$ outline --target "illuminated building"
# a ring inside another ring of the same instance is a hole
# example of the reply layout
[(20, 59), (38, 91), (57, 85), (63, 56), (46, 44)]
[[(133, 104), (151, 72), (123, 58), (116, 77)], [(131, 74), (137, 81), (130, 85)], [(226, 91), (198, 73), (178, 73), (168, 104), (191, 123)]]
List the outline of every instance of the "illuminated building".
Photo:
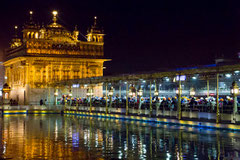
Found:
[[(10, 95), (11, 98), (17, 100), (19, 104), (38, 104), (40, 99), (47, 99), (51, 102), (54, 98), (54, 93), (56, 89), (56, 84), (62, 81), (92, 77), (96, 77), (103, 76), (103, 64), (106, 59), (103, 59), (104, 53), (103, 49), (104, 41), (104, 32), (97, 27), (97, 17), (94, 17), (94, 23), (91, 27), (86, 36), (86, 41), (78, 40), (79, 32), (75, 26), (75, 31), (71, 32), (57, 22), (57, 11), (53, 11), (53, 21), (51, 24), (44, 26), (45, 25), (39, 26), (33, 20), (33, 12), (30, 10), (30, 21), (24, 25), (22, 32), (23, 34), (21, 39), (16, 34), (12, 40), (10, 48), (6, 50), (5, 60), (4, 64), (6, 72), (7, 82), (12, 89)], [(59, 96), (69, 93), (70, 88), (66, 89), (60, 89), (60, 92)], [(15, 25), (16, 32), (19, 28)]]

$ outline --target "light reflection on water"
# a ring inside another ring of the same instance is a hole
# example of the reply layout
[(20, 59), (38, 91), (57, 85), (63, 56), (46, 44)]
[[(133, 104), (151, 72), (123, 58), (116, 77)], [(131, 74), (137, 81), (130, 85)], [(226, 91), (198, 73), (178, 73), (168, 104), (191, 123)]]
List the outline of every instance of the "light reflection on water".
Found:
[(135, 159), (223, 159), (225, 156), (231, 159), (240, 157), (240, 133), (236, 133), (223, 131), (201, 130), (194, 128), (188, 128), (165, 125), (156, 125), (137, 122), (101, 119), (85, 117), (75, 116), (45, 115), (35, 115), (23, 116), (19, 115), (17, 116), (11, 116), (0, 118), (0, 159), (88, 159)]

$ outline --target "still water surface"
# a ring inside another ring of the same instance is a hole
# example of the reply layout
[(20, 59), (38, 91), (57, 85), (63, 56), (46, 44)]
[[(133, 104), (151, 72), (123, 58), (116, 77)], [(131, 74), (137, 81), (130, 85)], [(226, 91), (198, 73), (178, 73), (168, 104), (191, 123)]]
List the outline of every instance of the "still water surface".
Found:
[(155, 125), (145, 123), (94, 118), (75, 116), (47, 115), (32, 115), (24, 116), (19, 115), (15, 116), (8, 116), (0, 119), (0, 159), (82, 159), (86, 160), (103, 159), (135, 159), (133, 160), (142, 159), (224, 159), (225, 156), (228, 159), (238, 159), (240, 151), (240, 133), (231, 132), (179, 127), (167, 125)]

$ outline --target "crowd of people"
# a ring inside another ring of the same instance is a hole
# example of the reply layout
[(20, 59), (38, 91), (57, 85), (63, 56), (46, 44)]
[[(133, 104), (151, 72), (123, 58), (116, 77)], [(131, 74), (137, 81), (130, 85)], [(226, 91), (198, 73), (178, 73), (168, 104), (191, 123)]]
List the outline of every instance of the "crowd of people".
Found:
[[(214, 97), (187, 97), (185, 96), (181, 98), (182, 109), (196, 109), (206, 111), (216, 111), (216, 98)], [(178, 99), (179, 98), (175, 97), (154, 96), (153, 98), (152, 96), (152, 108), (154, 109), (177, 110), (178, 103)], [(149, 109), (150, 107), (150, 98), (148, 97), (129, 97), (128, 99), (129, 107), (132, 108), (139, 109), (137, 108), (145, 109)], [(79, 107), (80, 105), (89, 106), (90, 102), (90, 98), (83, 97), (83, 98), (79, 97), (81, 98), (67, 98), (66, 101), (62, 98), (61, 101), (62, 104), (68, 103), (68, 105), (74, 106), (78, 105)], [(227, 96), (225, 97), (220, 97), (219, 100), (219, 107), (222, 111), (231, 112), (233, 108), (233, 104), (234, 102), (232, 97)], [(111, 107), (116, 108), (125, 108), (126, 106), (126, 97), (121, 97), (113, 96), (111, 101), (110, 102), (110, 97), (107, 97), (107, 102), (109, 107), (111, 102)], [(93, 107), (105, 107), (106, 105), (106, 97), (92, 97), (91, 102)], [(237, 104), (239, 104), (238, 101), (237, 99)]]

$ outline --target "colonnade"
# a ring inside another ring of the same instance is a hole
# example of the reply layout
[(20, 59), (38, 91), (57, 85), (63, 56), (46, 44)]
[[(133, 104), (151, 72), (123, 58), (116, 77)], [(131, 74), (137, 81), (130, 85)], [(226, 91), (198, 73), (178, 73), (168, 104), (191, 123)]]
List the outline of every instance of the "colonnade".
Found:
[[(78, 81), (77, 84), (87, 86), (87, 93), (86, 95), (89, 101), (89, 112), (92, 112), (94, 93), (94, 86), (97, 84), (102, 84), (103, 99), (106, 100), (105, 113), (110, 113), (112, 105), (112, 97), (116, 97), (120, 98), (124, 97), (125, 110), (125, 114), (129, 116), (129, 101), (133, 96), (138, 102), (138, 114), (140, 114), (141, 104), (141, 98), (146, 97), (148, 100), (148, 105), (149, 117), (153, 117), (153, 100), (155, 100), (155, 97), (160, 98), (159, 94), (163, 93), (163, 88), (159, 86), (169, 83), (173, 82), (175, 90), (175, 93), (171, 93), (171, 97), (176, 95), (176, 109), (177, 111), (176, 118), (180, 120), (182, 119), (182, 115), (183, 105), (181, 101), (183, 97), (187, 95), (192, 99), (195, 95), (199, 97), (200, 91), (202, 96), (203, 92), (199, 88), (198, 83), (194, 83), (199, 80), (200, 83), (203, 80), (206, 89), (208, 89), (204, 91), (204, 97), (209, 98), (214, 97), (215, 102), (215, 106), (214, 113), (216, 113), (216, 122), (219, 123), (221, 118), (220, 111), (219, 100), (223, 95), (220, 87), (220, 91), (219, 90), (219, 83), (221, 83), (223, 79), (219, 82), (219, 77), (227, 74), (225, 73), (214, 73), (216, 74), (206, 75), (187, 75), (188, 77), (186, 79), (186, 75), (180, 74), (176, 76), (165, 77), (157, 78), (135, 79), (133, 80), (124, 78), (116, 80), (115, 77), (108, 79), (101, 79), (97, 81), (86, 80), (87, 81)], [(234, 78), (223, 80), (229, 83), (229, 80), (233, 82), (229, 92), (227, 95), (232, 95), (234, 100), (233, 107), (233, 112), (232, 122), (235, 123), (236, 121), (237, 107), (237, 96), (239, 92), (238, 86), (234, 79), (239, 78), (234, 76)], [(221, 97), (219, 99), (219, 92)], [(157, 106), (156, 111), (157, 113), (158, 108)], [(190, 80), (196, 80), (194, 82)], [(147, 85), (147, 87), (142, 87)], [(75, 95), (71, 97), (76, 97)], [(189, 81), (185, 80), (188, 79)], [(231, 74), (234, 75), (234, 73)]]

